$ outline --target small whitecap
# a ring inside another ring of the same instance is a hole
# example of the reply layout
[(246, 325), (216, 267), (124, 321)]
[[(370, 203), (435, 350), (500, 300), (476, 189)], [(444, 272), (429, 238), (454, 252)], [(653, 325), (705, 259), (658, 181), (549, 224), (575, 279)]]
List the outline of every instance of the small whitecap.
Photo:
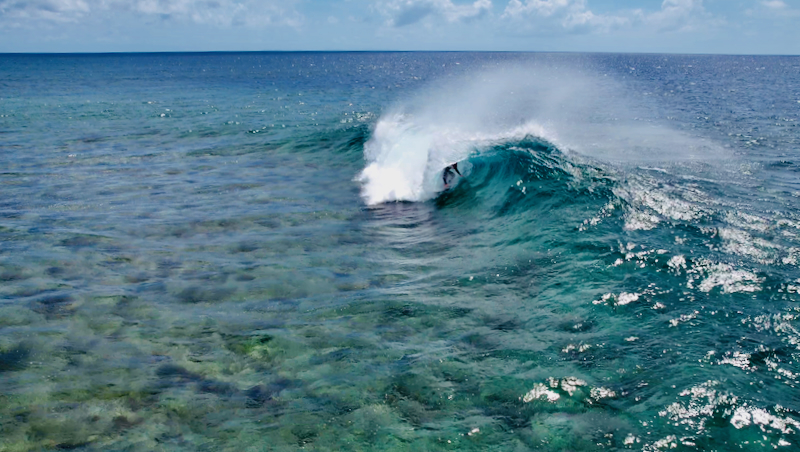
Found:
[(667, 264), (671, 268), (677, 270), (686, 268), (686, 260), (684, 256), (680, 255), (676, 255), (676, 256), (671, 257)]
[(523, 402), (528, 403), (540, 399), (544, 399), (554, 404), (560, 397), (560, 395), (549, 389), (541, 383), (537, 383), (532, 390), (527, 393), (523, 396)]
[(579, 379), (575, 377), (567, 377), (562, 379), (560, 385), (562, 390), (566, 391), (571, 397), (575, 391), (576, 391), (578, 387), (582, 386), (586, 386), (586, 381)]
[(607, 398), (615, 398), (617, 395), (615, 391), (601, 387), (596, 388), (592, 388), (590, 391), (590, 397), (595, 400), (599, 400)]
[(641, 294), (635, 293), (631, 293), (621, 292), (617, 299), (617, 305), (626, 305), (630, 303), (638, 300)]

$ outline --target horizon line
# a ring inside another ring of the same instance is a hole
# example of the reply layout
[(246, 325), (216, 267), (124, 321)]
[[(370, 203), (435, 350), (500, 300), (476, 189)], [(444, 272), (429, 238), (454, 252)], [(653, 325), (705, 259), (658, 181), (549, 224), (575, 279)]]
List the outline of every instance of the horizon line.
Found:
[(763, 53), (741, 54), (731, 53), (677, 52), (595, 51), (564, 51), (542, 50), (210, 50), (206, 51), (200, 50), (168, 50), (166, 51), (118, 51), (96, 52), (89, 51), (83, 52), (0, 52), (0, 56), (78, 56), (143, 55), (194, 54), (241, 54), (274, 53), (284, 54), (297, 53), (514, 53), (523, 54), (527, 53), (534, 54), (611, 54), (634, 55), (664, 55), (687, 56), (750, 56), (773, 57), (798, 57), (800, 54), (775, 54)]

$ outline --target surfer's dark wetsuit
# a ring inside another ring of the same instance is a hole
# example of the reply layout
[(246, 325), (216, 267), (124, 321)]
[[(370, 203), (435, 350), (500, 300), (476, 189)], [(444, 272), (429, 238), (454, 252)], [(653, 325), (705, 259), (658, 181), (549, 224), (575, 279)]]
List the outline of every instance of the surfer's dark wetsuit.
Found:
[(457, 162), (445, 168), (442, 175), (445, 189), (449, 188), (450, 184), (455, 177), (456, 172), (459, 176), (463, 176), (460, 172), (457, 167)]

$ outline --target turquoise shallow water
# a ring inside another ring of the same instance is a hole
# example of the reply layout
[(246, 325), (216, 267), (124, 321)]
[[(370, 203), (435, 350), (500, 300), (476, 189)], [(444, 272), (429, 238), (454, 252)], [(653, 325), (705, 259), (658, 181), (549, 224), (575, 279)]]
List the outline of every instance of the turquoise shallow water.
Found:
[[(435, 53), (216, 54), (0, 56), (0, 451), (41, 450), (795, 450), (800, 442), (798, 294), (800, 290), (800, 184), (798, 178), (800, 59), (792, 57)], [(457, 160), (464, 175), (451, 190), (441, 191), (440, 170)]]

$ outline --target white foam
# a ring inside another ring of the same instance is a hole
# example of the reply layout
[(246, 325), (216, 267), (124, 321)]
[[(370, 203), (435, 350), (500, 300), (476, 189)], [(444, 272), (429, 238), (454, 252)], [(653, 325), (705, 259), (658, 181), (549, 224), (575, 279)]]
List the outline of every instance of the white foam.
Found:
[(724, 241), (723, 250), (731, 254), (748, 256), (761, 263), (767, 264), (771, 264), (775, 262), (775, 256), (776, 252), (780, 247), (763, 239), (754, 237), (742, 230), (733, 228), (720, 227), (718, 230), (719, 237)]
[(678, 255), (671, 257), (667, 264), (668, 266), (676, 271), (680, 271), (680, 269), (686, 269), (686, 258), (682, 255)]
[(613, 398), (617, 397), (616, 392), (607, 388), (600, 387), (590, 389), (590, 397), (595, 400), (598, 401), (605, 398)]
[(638, 300), (641, 294), (635, 293), (630, 293), (622, 292), (618, 297), (617, 301), (617, 305), (626, 305), (630, 303)]
[(696, 288), (703, 292), (709, 292), (716, 287), (720, 287), (722, 293), (751, 292), (757, 292), (762, 290), (761, 284), (765, 279), (750, 271), (736, 269), (733, 265), (724, 263), (714, 263), (706, 259), (701, 258), (695, 260), (694, 265), (687, 270), (687, 288), (694, 289), (697, 283), (704, 275), (705, 277)]
[(699, 289), (704, 292), (709, 292), (715, 287), (720, 286), (723, 293), (748, 292), (754, 292), (762, 290), (759, 284), (764, 280), (752, 272), (741, 270), (733, 270), (732, 266), (724, 264), (718, 264), (709, 268), (708, 277), (700, 284)]
[(582, 386), (586, 386), (588, 384), (584, 380), (574, 377), (566, 377), (561, 380), (560, 385), (562, 390), (566, 391), (571, 397), (577, 389)]
[(684, 390), (680, 393), (680, 397), (688, 397), (688, 400), (683, 400), (670, 404), (663, 410), (659, 412), (660, 416), (668, 418), (678, 425), (684, 425), (700, 433), (705, 432), (707, 422), (713, 418), (715, 414), (738, 402), (738, 398), (733, 395), (714, 389), (720, 385), (720, 381), (707, 381), (707, 382)]
[(429, 155), (433, 140), (432, 136), (421, 131), (415, 133), (413, 123), (400, 114), (395, 114), (378, 122), (371, 138), (365, 146), (365, 155), (369, 163), (358, 178), (363, 184), (362, 194), (369, 205), (390, 201), (405, 200), (414, 201), (425, 199), (424, 189), (425, 173), (429, 166)]
[(737, 429), (741, 429), (752, 424), (758, 425), (762, 431), (767, 432), (771, 429), (786, 434), (792, 434), (796, 432), (796, 429), (800, 429), (800, 422), (790, 418), (782, 418), (771, 414), (763, 409), (751, 407), (744, 405), (736, 409), (730, 421), (731, 424)]
[(525, 394), (522, 399), (524, 403), (529, 403), (535, 400), (540, 399), (544, 399), (552, 403), (556, 402), (560, 397), (560, 395), (549, 389), (544, 385), (540, 383), (537, 383), (532, 390)]
[(706, 206), (712, 202), (704, 192), (692, 187), (665, 186), (654, 178), (633, 176), (628, 179), (628, 185), (616, 190), (617, 195), (630, 202), (630, 208), (625, 217), (625, 230), (650, 230), (656, 228), (663, 219), (687, 222), (692, 222), (703, 216), (708, 214)]
[(756, 368), (750, 364), (750, 359), (751, 355), (749, 354), (736, 351), (732, 354), (729, 352), (725, 354), (725, 357), (717, 362), (718, 365), (722, 365), (727, 364), (737, 367), (743, 370), (755, 370)]

